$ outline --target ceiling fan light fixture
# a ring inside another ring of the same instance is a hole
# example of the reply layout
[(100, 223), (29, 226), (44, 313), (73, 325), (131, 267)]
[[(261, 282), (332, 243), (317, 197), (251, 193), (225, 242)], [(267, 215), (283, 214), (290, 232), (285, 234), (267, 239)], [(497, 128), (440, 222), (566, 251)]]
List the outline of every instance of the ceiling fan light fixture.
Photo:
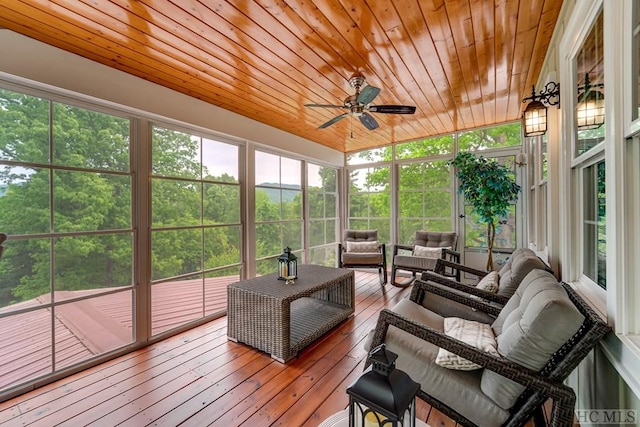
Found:
[(361, 75), (353, 75), (349, 80), (349, 82), (350, 86), (357, 90), (358, 92), (358, 90), (366, 85), (366, 79)]
[(372, 115), (368, 113), (371, 112), (385, 114), (415, 114), (415, 106), (399, 105), (371, 105), (372, 101), (379, 95), (381, 89), (367, 84), (365, 79), (361, 74), (356, 74), (349, 79), (349, 84), (355, 88), (355, 94), (346, 97), (343, 102), (343, 105), (323, 104), (304, 104), (308, 107), (331, 108), (341, 108), (349, 111), (339, 115), (319, 126), (319, 129), (325, 129), (348, 115), (359, 118), (361, 123), (369, 130), (374, 130), (380, 126)]

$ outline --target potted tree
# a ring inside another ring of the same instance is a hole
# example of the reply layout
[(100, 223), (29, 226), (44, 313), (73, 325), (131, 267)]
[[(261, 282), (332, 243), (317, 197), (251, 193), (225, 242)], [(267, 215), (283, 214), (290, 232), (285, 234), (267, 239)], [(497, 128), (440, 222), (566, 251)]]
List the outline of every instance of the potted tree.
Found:
[(487, 243), (488, 255), (486, 268), (488, 272), (493, 269), (493, 249), (495, 238), (497, 222), (507, 216), (509, 205), (517, 200), (520, 187), (515, 181), (511, 170), (493, 159), (488, 159), (481, 156), (477, 157), (468, 152), (460, 152), (450, 163), (455, 169), (459, 184), (458, 192), (463, 194), (466, 202), (470, 204), (474, 213), (478, 215), (479, 222), (487, 224)]

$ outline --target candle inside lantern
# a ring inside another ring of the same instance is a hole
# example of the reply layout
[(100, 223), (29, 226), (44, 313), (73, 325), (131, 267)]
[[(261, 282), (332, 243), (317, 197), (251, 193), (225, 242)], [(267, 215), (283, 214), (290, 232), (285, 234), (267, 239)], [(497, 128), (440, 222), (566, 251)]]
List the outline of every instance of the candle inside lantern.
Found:
[(383, 424), (386, 419), (387, 418), (378, 413), (371, 411), (366, 414), (364, 420), (364, 427), (378, 427)]

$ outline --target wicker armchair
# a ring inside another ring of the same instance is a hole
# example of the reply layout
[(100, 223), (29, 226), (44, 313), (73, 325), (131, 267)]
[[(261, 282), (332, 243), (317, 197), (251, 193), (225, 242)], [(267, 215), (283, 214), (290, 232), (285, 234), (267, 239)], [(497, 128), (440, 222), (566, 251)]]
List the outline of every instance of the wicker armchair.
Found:
[[(438, 232), (416, 231), (414, 239), (413, 245), (404, 245), (400, 244), (394, 245), (392, 269), (391, 272), (391, 283), (396, 286), (403, 287), (409, 286), (416, 278), (416, 273), (420, 273), (426, 271), (435, 269), (437, 259), (442, 259), (457, 263), (460, 259), (459, 253), (455, 251), (457, 243), (457, 234), (453, 232)], [(398, 270), (410, 271), (413, 274), (410, 280), (400, 283), (396, 282), (396, 275)], [(434, 249), (441, 248), (438, 254), (432, 255), (425, 255), (417, 253), (420, 248)], [(455, 272), (454, 275), (459, 282), (459, 273)]]
[[(542, 406), (550, 398), (553, 402), (550, 424), (554, 426), (572, 426), (576, 394), (562, 382), (611, 329), (566, 283), (559, 284), (551, 274), (543, 270), (534, 270), (524, 279), (514, 295), (501, 310), (478, 299), (470, 299), (462, 295), (417, 279), (410, 297), (400, 302), (391, 310), (386, 309), (381, 312), (375, 330), (368, 341), (369, 349), (385, 342), (388, 349), (399, 355), (396, 365), (422, 385), (418, 396), (463, 426), (524, 426), (532, 417), (536, 425), (545, 425)], [(432, 293), (448, 296), (468, 305), (469, 310), (484, 310), (498, 316), (491, 326), (497, 337), (497, 356), (480, 350), (443, 332), (445, 318), (423, 307), (422, 303)], [(464, 371), (445, 368), (435, 363), (441, 347), (479, 365), (481, 369)]]
[(385, 285), (387, 282), (386, 244), (378, 242), (378, 235), (377, 230), (345, 230), (343, 234), (343, 242), (338, 244), (339, 268), (373, 268), (378, 270), (381, 284)]
[[(487, 275), (487, 271), (477, 269), (445, 259), (438, 259), (433, 271), (424, 271), (421, 276), (422, 281), (430, 281), (468, 295), (472, 295), (497, 304), (503, 306), (513, 294), (523, 279), (534, 269), (540, 269), (552, 272), (544, 262), (529, 248), (517, 248), (497, 274), (498, 278), (498, 288), (496, 292), (489, 292), (460, 282), (458, 277), (463, 273), (474, 275), (481, 279)], [(440, 303), (436, 297), (428, 308), (432, 309)], [(450, 277), (454, 275), (458, 278), (454, 281)]]

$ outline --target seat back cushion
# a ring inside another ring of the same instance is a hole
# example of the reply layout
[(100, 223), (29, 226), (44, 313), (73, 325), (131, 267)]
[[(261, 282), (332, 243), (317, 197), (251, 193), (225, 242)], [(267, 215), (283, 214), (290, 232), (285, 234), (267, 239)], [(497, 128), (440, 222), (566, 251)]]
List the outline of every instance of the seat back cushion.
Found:
[(354, 253), (372, 253), (379, 252), (379, 243), (376, 241), (346, 241), (346, 251)]
[(343, 233), (343, 241), (346, 242), (373, 242), (378, 240), (377, 234), (377, 230), (345, 230)]
[(499, 271), (499, 275), (502, 276), (511, 269), (511, 265), (514, 259), (517, 259), (525, 255), (535, 254), (535, 252), (528, 248), (517, 248), (507, 259), (504, 265)]
[[(492, 325), (496, 338), (499, 355), (538, 372), (549, 360), (554, 353), (578, 331), (584, 321), (584, 317), (570, 300), (566, 292), (552, 274), (544, 270), (534, 269), (526, 276), (511, 299), (507, 303)], [(485, 369), (482, 374), (481, 387), (482, 391), (501, 407), (507, 409), (513, 405), (525, 387), (506, 378), (495, 372)]]
[(455, 250), (457, 243), (457, 234), (454, 232), (438, 232), (420, 231), (416, 231), (414, 241), (414, 246), (433, 247), (449, 247)]
[(453, 249), (450, 247), (431, 247), (415, 245), (413, 251), (412, 256), (431, 258), (441, 258), (443, 249)]
[(534, 269), (540, 269), (545, 270), (546, 266), (542, 260), (530, 249), (523, 249), (514, 252), (505, 266), (499, 272), (500, 279), (497, 294), (510, 298), (514, 293), (517, 287), (528, 273)]

